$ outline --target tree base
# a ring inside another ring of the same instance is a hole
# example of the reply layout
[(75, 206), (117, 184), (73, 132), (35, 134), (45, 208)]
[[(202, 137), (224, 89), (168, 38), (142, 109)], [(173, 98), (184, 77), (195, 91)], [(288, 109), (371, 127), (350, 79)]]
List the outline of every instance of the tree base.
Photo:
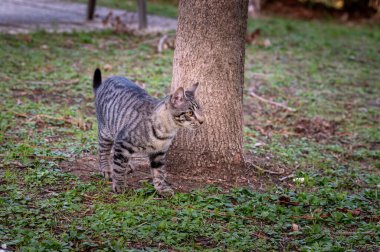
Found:
[(180, 177), (198, 178), (205, 181), (209, 180), (213, 182), (218, 181), (222, 181), (232, 183), (239, 181), (248, 174), (248, 170), (246, 167), (243, 155), (238, 153), (227, 155), (230, 157), (221, 156), (216, 153), (187, 153), (179, 151), (169, 151), (168, 156), (167, 171), (173, 175), (180, 175)]

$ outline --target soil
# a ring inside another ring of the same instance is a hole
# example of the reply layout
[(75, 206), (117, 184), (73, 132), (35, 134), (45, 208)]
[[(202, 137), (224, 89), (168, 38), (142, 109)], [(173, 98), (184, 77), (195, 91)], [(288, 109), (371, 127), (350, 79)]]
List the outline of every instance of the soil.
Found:
[(110, 29), (118, 31), (129, 32), (133, 31), (144, 34), (149, 33), (153, 33), (164, 32), (176, 29), (177, 21), (174, 19), (156, 16), (152, 15), (148, 15), (148, 27), (142, 31), (138, 31), (138, 16), (133, 12), (127, 12), (123, 10), (113, 9), (108, 8), (97, 5), (95, 15), (93, 21), (87, 21), (85, 14), (87, 10), (87, 4), (58, 0), (36, 0), (32, 1), (26, 0), (2, 0), (0, 8), (0, 32), (11, 34), (27, 33), (42, 29), (51, 32), (93, 31), (99, 30)]
[(295, 122), (293, 126), (296, 133), (302, 136), (313, 138), (318, 142), (324, 140), (325, 140), (335, 135), (336, 135), (338, 129), (339, 123), (334, 121), (329, 121), (320, 117), (315, 117), (311, 119), (309, 119), (303, 118)]
[[(250, 187), (256, 190), (265, 190), (265, 188), (272, 185), (281, 183), (285, 186), (293, 186), (285, 182), (280, 181), (280, 178), (292, 172), (291, 170), (284, 167), (279, 167), (274, 164), (265, 158), (254, 157), (246, 155), (247, 164), (245, 168), (239, 169), (239, 173), (234, 172), (234, 176), (227, 177), (227, 171), (217, 172), (210, 172), (206, 175), (200, 174), (195, 171), (183, 172), (185, 171), (168, 170), (167, 180), (176, 192), (188, 192), (194, 189), (203, 188), (208, 185), (214, 185), (224, 190), (228, 190), (235, 187)], [(84, 181), (93, 181), (103, 179), (98, 169), (98, 156), (87, 154), (86, 156), (77, 158), (73, 161), (64, 160), (60, 164), (61, 169), (65, 172), (69, 172), (75, 175)], [(146, 183), (153, 183), (150, 174), (148, 159), (141, 157), (136, 157), (131, 160), (135, 171), (128, 175), (126, 181), (129, 188), (137, 189), (142, 187)]]

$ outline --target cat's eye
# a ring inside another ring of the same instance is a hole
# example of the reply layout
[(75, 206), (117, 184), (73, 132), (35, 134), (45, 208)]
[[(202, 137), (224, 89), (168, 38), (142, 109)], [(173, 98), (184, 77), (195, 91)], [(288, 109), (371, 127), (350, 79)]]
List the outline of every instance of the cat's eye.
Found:
[(193, 114), (193, 111), (190, 111), (186, 112), (186, 115), (189, 116), (193, 116), (194, 112)]

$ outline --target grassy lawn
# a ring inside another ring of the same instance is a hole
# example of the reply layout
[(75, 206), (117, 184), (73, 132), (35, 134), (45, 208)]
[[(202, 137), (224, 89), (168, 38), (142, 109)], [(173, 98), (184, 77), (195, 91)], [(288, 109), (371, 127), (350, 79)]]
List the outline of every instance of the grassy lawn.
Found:
[[(147, 10), (148, 14), (158, 15), (167, 17), (176, 18), (178, 14), (178, 9), (177, 7), (178, 1), (174, 0), (147, 0)], [(137, 12), (137, 0), (99, 0), (96, 2), (97, 6), (104, 6), (106, 7), (120, 9), (132, 12)], [(87, 3), (89, 0), (64, 0), (67, 1), (83, 3)]]
[[(198, 250), (231, 251), (378, 251), (380, 241), (379, 213), (380, 167), (380, 74), (380, 29), (364, 25), (344, 26), (328, 22), (305, 22), (276, 18), (266, 18), (249, 22), (250, 31), (260, 27), (262, 39), (267, 38), (271, 42), (269, 46), (247, 45), (246, 52), (245, 115), (245, 144), (247, 155), (267, 160), (266, 166), (285, 168), (285, 174), (270, 176), (260, 170), (252, 180), (263, 183), (262, 188), (235, 188), (228, 191), (212, 186), (186, 193), (177, 193), (172, 199), (159, 199), (150, 184), (122, 195), (112, 194), (110, 185), (94, 172), (89, 180), (81, 180), (73, 174), (62, 171), (61, 161), (71, 162), (84, 156), (96, 154), (97, 144), (91, 77), (95, 67), (108, 65), (106, 75), (123, 75), (145, 86), (152, 95), (163, 97), (170, 86), (173, 51), (156, 54), (155, 47), (159, 37), (135, 37), (107, 32), (96, 33), (50, 34), (39, 32), (28, 35), (0, 35), (0, 147), (2, 160), (0, 170), (0, 244), (6, 244), (8, 249), (27, 251), (122, 251), (126, 248), (154, 251), (168, 250), (191, 251)], [(280, 103), (284, 102), (298, 111), (292, 112), (259, 101), (249, 95), (252, 91), (260, 96)], [(278, 180), (292, 173), (294, 178)]]

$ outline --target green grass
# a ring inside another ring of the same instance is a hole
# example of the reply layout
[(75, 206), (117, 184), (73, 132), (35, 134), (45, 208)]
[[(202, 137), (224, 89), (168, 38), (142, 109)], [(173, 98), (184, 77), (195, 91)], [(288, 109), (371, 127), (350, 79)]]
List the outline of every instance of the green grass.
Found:
[[(155, 0), (151, 1), (147, 1), (147, 10), (148, 14), (158, 15), (166, 17), (175, 18), (178, 16), (178, 8), (177, 10), (178, 1), (174, 0)], [(97, 6), (102, 6), (111, 8), (120, 9), (132, 12), (137, 12), (137, 0), (122, 0), (124, 1), (116, 0), (97, 0)], [(68, 1), (84, 3), (89, 2), (86, 0), (66, 0)]]
[[(380, 89), (380, 78), (378, 74), (380, 34), (379, 28), (367, 26), (343, 26), (329, 22), (305, 22), (276, 18), (249, 20), (249, 29), (262, 28), (262, 37), (271, 40), (271, 46), (248, 45), (246, 49), (246, 77), (244, 101), (247, 107), (245, 115), (245, 147), (248, 155), (266, 160), (268, 167), (286, 167), (287, 174), (269, 176), (258, 172), (256, 179), (265, 184), (262, 189), (235, 188), (228, 192), (215, 187), (208, 187), (187, 193), (178, 193), (171, 199), (157, 199), (152, 186), (148, 184), (137, 190), (130, 190), (124, 195), (113, 195), (109, 184), (94, 173), (89, 180), (81, 180), (72, 174), (63, 172), (61, 162), (96, 154), (96, 122), (94, 114), (91, 77), (95, 67), (110, 64), (113, 68), (103, 75), (124, 75), (139, 83), (143, 83), (150, 94), (163, 97), (170, 87), (173, 51), (155, 54), (155, 46), (160, 37), (135, 37), (107, 32), (94, 33), (50, 34), (39, 32), (28, 35), (0, 35), (0, 102), (2, 111), (0, 118), (1, 165), (0, 170), (0, 243), (16, 251), (122, 251), (127, 249), (156, 251), (173, 249), (183, 251), (205, 250), (218, 251), (377, 251), (380, 240), (379, 216), (380, 154), (379, 107), (376, 103)], [(314, 120), (316, 116), (338, 128), (332, 132), (299, 133), (295, 129), (301, 120)], [(258, 95), (295, 107), (298, 111), (293, 113), (257, 101), (247, 94), (253, 88)], [(279, 183), (278, 178), (291, 173), (296, 177)]]

